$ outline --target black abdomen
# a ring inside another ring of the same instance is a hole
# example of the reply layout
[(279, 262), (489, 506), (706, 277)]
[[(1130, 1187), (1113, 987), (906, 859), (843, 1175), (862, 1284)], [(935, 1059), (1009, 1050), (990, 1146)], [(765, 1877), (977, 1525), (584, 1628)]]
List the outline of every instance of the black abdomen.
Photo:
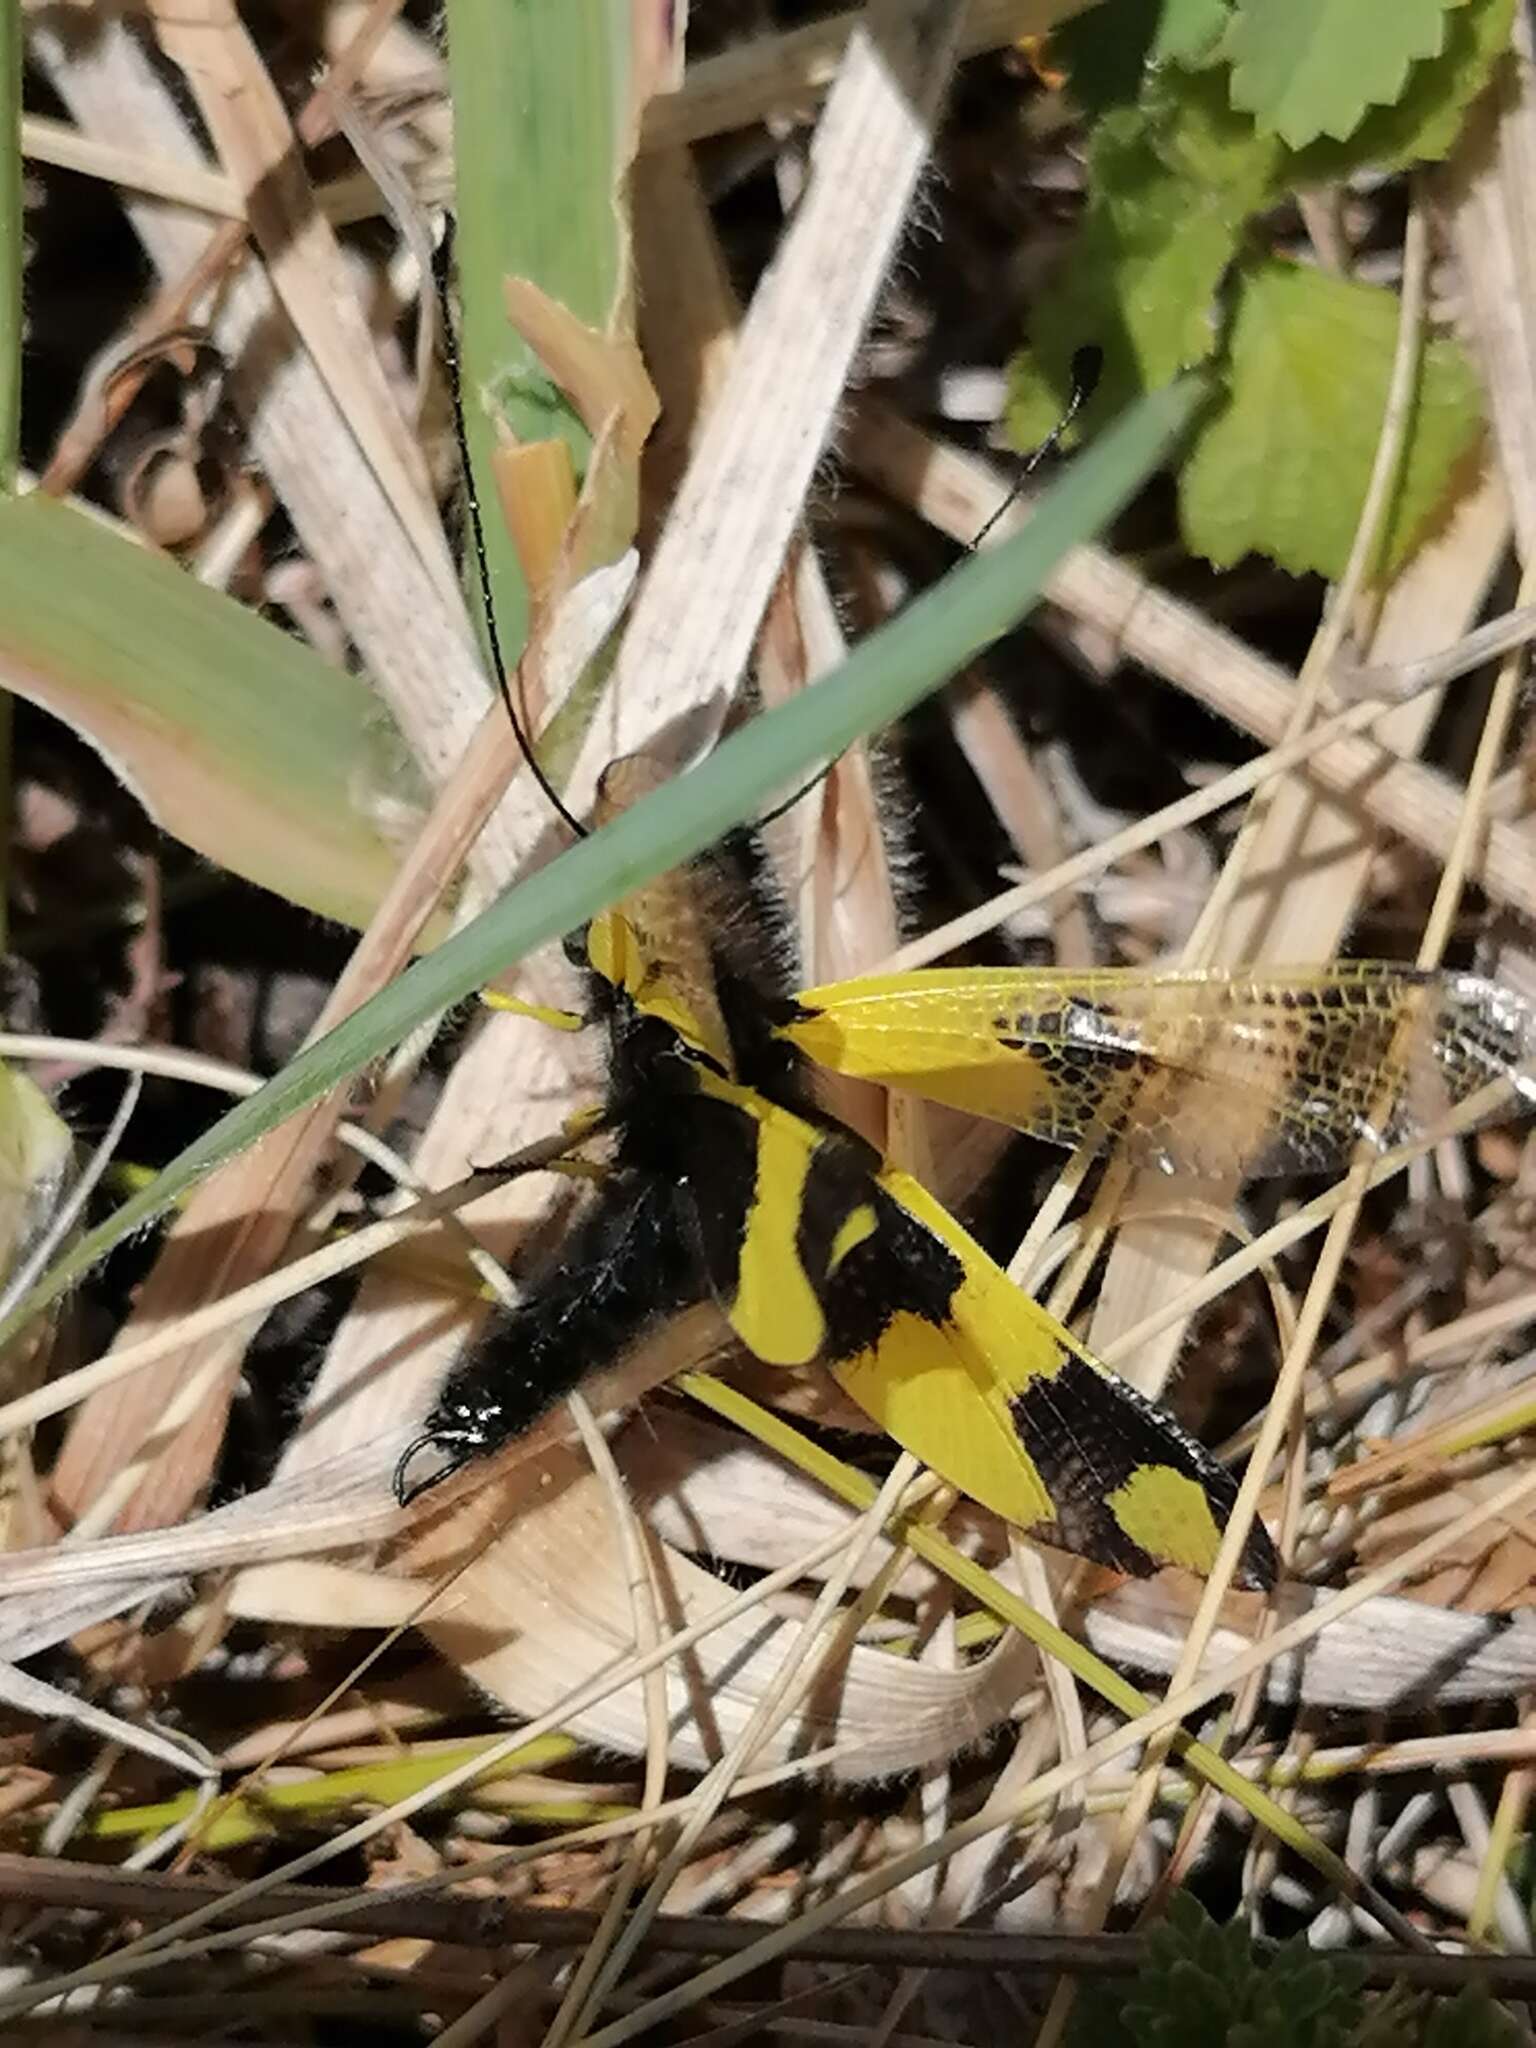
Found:
[(620, 1166), (603, 1185), (595, 1203), (567, 1239), (553, 1267), (537, 1281), (527, 1300), (495, 1317), (476, 1346), (448, 1374), (423, 1432), (402, 1457), (396, 1473), (396, 1494), (404, 1503), (470, 1461), (488, 1455), (525, 1432), (595, 1369), (611, 1365), (661, 1321), (704, 1299), (705, 1289), (696, 1258), (680, 1230), (670, 1183)]

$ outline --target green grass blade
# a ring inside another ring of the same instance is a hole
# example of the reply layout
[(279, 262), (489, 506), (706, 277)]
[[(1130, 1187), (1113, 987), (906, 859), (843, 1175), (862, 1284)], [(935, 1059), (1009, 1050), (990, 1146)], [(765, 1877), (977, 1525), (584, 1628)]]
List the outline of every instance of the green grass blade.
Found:
[(23, 321), (24, 240), (22, 192), (23, 168), (20, 145), (21, 49), (21, 8), (16, 3), (0, 7), (0, 494), (10, 495), (17, 485)]
[(1026, 614), (1061, 555), (1100, 532), (1163, 460), (1208, 394), (1204, 379), (1194, 375), (1139, 402), (1054, 484), (1026, 529), (985, 554), (970, 556), (883, 628), (867, 637), (840, 667), (788, 703), (751, 721), (727, 738), (711, 756), (526, 880), (313, 1045), (173, 1160), (147, 1187), (78, 1243), (0, 1327), (0, 1340), (60, 1293), (124, 1236), (152, 1221), (200, 1177), (399, 1042), (420, 1020), (460, 1001), (536, 948), (570, 931), (638, 885), (689, 858), (862, 736), (899, 718)]
[(515, 660), (526, 636), (528, 601), (517, 556), (499, 515), (489, 461), (500, 419), (518, 441), (564, 438), (580, 475), (590, 444), (584, 427), (508, 320), (502, 289), (505, 277), (527, 277), (589, 327), (608, 329), (627, 269), (627, 217), (619, 202), (627, 117), (632, 0), (583, 0), (577, 5), (550, 5), (548, 0), (448, 0), (447, 45), (455, 125), (455, 203), (466, 428), (479, 499), (486, 512), (486, 543), (498, 630), (508, 662)]
[(69, 506), (37, 494), (0, 504), (0, 674), (11, 689), (35, 701), (96, 747), (160, 825), (215, 863), (322, 915), (365, 926), (398, 867), (398, 852), (374, 822), (367, 791), (390, 792), (399, 782), (405, 753), (364, 681), (323, 662), (295, 639), (149, 549), (141, 548)]
[[(23, 194), (24, 171), (20, 142), (22, 64), (22, 28), (20, 4), (0, 4), (0, 500), (13, 495), (18, 481), (23, 343), (25, 321), (24, 292), (25, 253)], [(12, 749), (14, 708), (10, 695), (0, 692), (0, 846), (10, 846), (12, 815)], [(10, 906), (8, 860), (0, 864), (0, 950), (8, 948)]]

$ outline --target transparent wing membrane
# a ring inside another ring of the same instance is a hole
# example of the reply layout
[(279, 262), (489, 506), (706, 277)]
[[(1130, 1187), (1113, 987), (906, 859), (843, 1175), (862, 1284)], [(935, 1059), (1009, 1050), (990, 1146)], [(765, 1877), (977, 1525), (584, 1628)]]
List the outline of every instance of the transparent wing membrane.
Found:
[(1421, 1133), (1491, 1082), (1510, 1077), (1527, 1101), (1536, 1097), (1536, 1083), (1522, 1071), (1536, 1058), (1536, 1011), (1481, 977), (1365, 961), (1296, 968), (1205, 972), (941, 970), (859, 980), (805, 993), (783, 1034), (819, 1063), (992, 1118), (1056, 1144), (1101, 1146), (1120, 1136), (1138, 1162), (1172, 1172), (1270, 1174), (1334, 1170), (1364, 1143), (1382, 1150)]

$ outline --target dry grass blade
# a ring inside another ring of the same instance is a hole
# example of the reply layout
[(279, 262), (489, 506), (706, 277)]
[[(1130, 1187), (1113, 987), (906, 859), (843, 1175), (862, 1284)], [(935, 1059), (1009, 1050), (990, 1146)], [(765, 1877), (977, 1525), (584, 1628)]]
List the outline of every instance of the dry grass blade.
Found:
[[(1284, 671), (1193, 608), (1160, 591), (1128, 564), (1091, 547), (1074, 552), (1053, 579), (1047, 594), (1063, 611), (1105, 634), (1120, 656), (1150, 669), (1267, 746), (1278, 746), (1289, 722), (1293, 681)], [(995, 470), (868, 404), (857, 413), (847, 451), (862, 471), (957, 541), (966, 541), (997, 506), (1001, 494)], [(1460, 807), (1457, 791), (1443, 773), (1407, 762), (1370, 740), (1343, 736), (1318, 754), (1312, 773), (1325, 790), (1357, 802), (1368, 818), (1434, 860), (1443, 859), (1452, 842)], [(1536, 861), (1521, 831), (1495, 821), (1477, 858), (1476, 877), (1492, 898), (1526, 917), (1536, 913)], [(1507, 530), (1506, 500), (1501, 486), (1492, 483), (1457, 508), (1453, 535), (1443, 543), (1455, 563), (1467, 549), (1472, 559), (1494, 560)], [(1433, 633), (1436, 651), (1454, 636), (1438, 611), (1419, 631)]]
[(722, 729), (843, 392), (850, 364), (897, 246), (953, 62), (963, 9), (950, 0), (926, 0), (922, 7), (874, 9), (851, 36), (817, 133), (810, 180), (769, 273), (758, 287), (632, 612), (603, 715), (590, 731), (571, 786), (583, 810), (604, 766), (625, 754), (654, 747), (676, 763), (704, 750)]
[(346, 409), (349, 425), (447, 606), (457, 597), (453, 571), (427, 487), (425, 465), (388, 390), (362, 311), (348, 284), (333, 231), (316, 208), (297, 153), (296, 140), (272, 80), (233, 9), (212, 0), (203, 5), (172, 3), (150, 9), (165, 53), (179, 68), (196, 96), (218, 157), (243, 192), (246, 217), (276, 293), (333, 398)]

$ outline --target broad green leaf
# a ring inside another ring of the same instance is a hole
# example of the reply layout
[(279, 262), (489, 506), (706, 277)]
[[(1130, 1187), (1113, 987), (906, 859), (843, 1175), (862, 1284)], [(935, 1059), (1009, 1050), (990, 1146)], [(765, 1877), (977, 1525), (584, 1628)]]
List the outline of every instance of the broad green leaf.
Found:
[(1097, 397), (1084, 411), (1085, 434), (1138, 395), (1208, 357), (1219, 339), (1218, 286), (1238, 247), (1243, 222), (1270, 192), (1279, 145), (1256, 136), (1251, 121), (1226, 107), (1223, 78), (1172, 70), (1139, 110), (1108, 115), (1099, 125), (1088, 161), (1092, 195), (1081, 233), (1033, 322), (1030, 348), (1011, 365), (1009, 429), (1016, 446), (1038, 443), (1059, 416), (1070, 386), (1070, 357), (1084, 343), (1101, 347), (1105, 359)]
[(1414, 65), (1403, 89), (1390, 105), (1371, 108), (1345, 144), (1323, 136), (1289, 158), (1284, 174), (1287, 184), (1308, 185), (1340, 181), (1367, 165), (1384, 172), (1446, 157), (1456, 143), (1469, 105), (1488, 83), (1497, 62), (1508, 50), (1516, 0), (1465, 0), (1447, 16), (1448, 28), (1442, 51)]
[[(1105, 358), (1099, 397), (1084, 413), (1084, 432), (1136, 395), (1210, 353), (1224, 310), (1212, 302), (1249, 219), (1297, 187), (1343, 179), (1364, 165), (1387, 169), (1447, 154), (1459, 133), (1467, 106), (1487, 82), (1509, 39), (1514, 0), (1447, 0), (1434, 3), (1447, 32), (1438, 53), (1412, 65), (1398, 100), (1368, 111), (1345, 143), (1325, 136), (1293, 151), (1231, 102), (1232, 74), (1225, 62), (1174, 61), (1165, 43), (1175, 28), (1195, 33), (1196, 9), (1159, 12), (1153, 0), (1105, 0), (1059, 32), (1071, 61), (1087, 65), (1085, 92), (1137, 99), (1100, 120), (1088, 156), (1089, 201), (1076, 239), (1032, 322), (1029, 346), (1010, 366), (1009, 433), (1018, 447), (1033, 446), (1051, 429), (1067, 399), (1073, 352), (1091, 342)], [(1103, 67), (1125, 61), (1130, 69), (1114, 83)], [(1155, 45), (1159, 62), (1143, 61)]]
[[(1356, 527), (1379, 434), (1398, 325), (1398, 303), (1391, 293), (1268, 260), (1246, 274), (1233, 327), (1227, 401), (1208, 419), (1181, 473), (1181, 516), (1187, 544), (1219, 566), (1228, 567), (1250, 550), (1267, 554), (1295, 573), (1341, 574)], [(1454, 465), (1473, 450), (1481, 429), (1480, 388), (1464, 353), (1450, 340), (1434, 340), (1424, 350), (1415, 410), (1381, 558), (1389, 571), (1406, 556), (1446, 497)]]
[(1086, 112), (1096, 114), (1131, 104), (1138, 99), (1149, 64), (1196, 63), (1220, 41), (1229, 21), (1228, 0), (1101, 0), (1101, 4), (1059, 25), (1050, 35), (1050, 61), (1065, 71), (1071, 99)]
[(288, 634), (69, 506), (37, 494), (0, 504), (0, 683), (51, 711), (99, 751), (162, 827), (217, 864), (322, 915), (359, 926), (366, 923), (399, 863), (378, 819), (399, 812), (410, 785), (406, 760), (384, 714), (362, 680), (324, 664)]
[(1233, 219), (1245, 219), (1284, 190), (1285, 151), (1276, 139), (1258, 134), (1251, 116), (1231, 107), (1225, 71), (1219, 68), (1197, 70), (1170, 64), (1148, 77), (1141, 106), (1149, 145), (1166, 171), (1202, 191), (1209, 205), (1219, 200)]
[(1150, 53), (1153, 62), (1194, 64), (1209, 55), (1227, 27), (1230, 14), (1229, 0), (1162, 0), (1159, 20)]
[(1371, 107), (1391, 105), (1402, 92), (1413, 64), (1437, 55), (1445, 44), (1448, 13), (1460, 0), (1328, 0), (1238, 0), (1222, 49), (1232, 64), (1232, 104), (1253, 113), (1262, 129), (1276, 134), (1296, 150), (1325, 134), (1341, 141), (1351, 136)]
[(403, 1039), (418, 1023), (469, 996), (543, 943), (564, 935), (639, 885), (686, 860), (863, 735), (902, 716), (1023, 617), (1065, 550), (1098, 533), (1165, 459), (1208, 396), (1207, 382), (1197, 377), (1150, 397), (1111, 429), (1051, 487), (1027, 527), (992, 550), (970, 556), (894, 619), (861, 642), (840, 666), (787, 703), (750, 721), (723, 741), (708, 759), (624, 813), (517, 886), (296, 1058), (183, 1151), (144, 1188), (74, 1247), (0, 1326), (0, 1344), (125, 1237), (163, 1213), (196, 1181)]

